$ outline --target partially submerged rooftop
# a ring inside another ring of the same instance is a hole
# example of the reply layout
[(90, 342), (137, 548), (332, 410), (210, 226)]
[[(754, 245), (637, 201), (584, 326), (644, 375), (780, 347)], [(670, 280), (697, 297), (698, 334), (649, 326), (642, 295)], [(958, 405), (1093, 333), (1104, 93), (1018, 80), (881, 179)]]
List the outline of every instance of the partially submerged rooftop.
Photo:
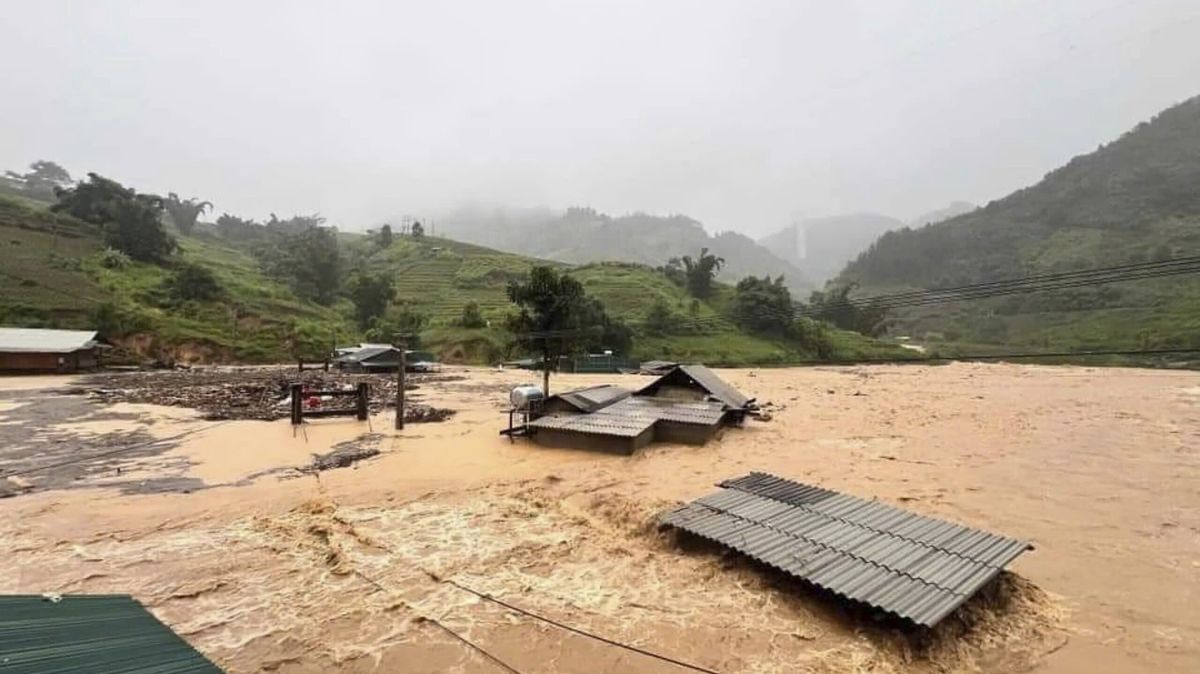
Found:
[(981, 589), (1018, 556), (1033, 547), (1030, 543), (921, 515), (872, 500), (868, 500), (758, 472), (721, 482), (718, 491), (663, 514), (661, 523), (713, 541), (844, 598), (867, 604), (920, 625), (933, 627)]
[(703, 444), (713, 437), (723, 426), (740, 424), (751, 401), (704, 366), (675, 366), (653, 383), (635, 392), (613, 385), (598, 385), (565, 392), (549, 397), (542, 403), (540, 411), (528, 424), (528, 432), (539, 444), (625, 453), (631, 453), (652, 441)]

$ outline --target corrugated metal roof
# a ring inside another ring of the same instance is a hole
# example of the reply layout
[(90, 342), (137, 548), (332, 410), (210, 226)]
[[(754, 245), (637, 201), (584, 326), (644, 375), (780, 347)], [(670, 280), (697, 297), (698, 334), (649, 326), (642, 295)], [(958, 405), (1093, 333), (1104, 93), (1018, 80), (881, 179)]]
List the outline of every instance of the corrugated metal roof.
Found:
[(341, 362), (350, 363), (364, 362), (390, 353), (398, 364), (399, 358), (399, 350), (394, 347), (385, 345), (371, 345), (359, 349), (351, 353), (341, 356), (337, 360)]
[(49, 672), (64, 674), (102, 672), (106, 674), (223, 674), (221, 670), (158, 620), (139, 603), (127, 595), (68, 595), (55, 602), (39, 595), (0, 596), (0, 670), (6, 674), (39, 674)]
[(698, 401), (684, 401), (646, 397), (629, 397), (604, 410), (603, 413), (651, 417), (657, 420), (703, 425), (711, 425), (719, 423), (725, 415), (724, 405), (718, 402)]
[(0, 327), (0, 352), (68, 353), (79, 350), (90, 348), (96, 345), (95, 338), (97, 333), (93, 331), (39, 329)]
[(629, 390), (613, 385), (598, 385), (569, 391), (552, 396), (551, 399), (560, 399), (582, 412), (589, 413), (602, 409), (631, 395)]
[(574, 414), (542, 416), (528, 423), (532, 428), (559, 430), (580, 433), (621, 437), (636, 437), (656, 423), (657, 419), (595, 413), (597, 414)]
[(720, 423), (726, 412), (722, 403), (703, 401), (686, 401), (652, 398), (626, 397), (590, 413), (551, 415), (540, 417), (530, 422), (530, 427), (553, 429), (573, 432), (630, 437), (636, 436), (659, 421), (710, 426)]
[(708, 368), (702, 365), (679, 365), (664, 374), (653, 382), (634, 393), (639, 396), (646, 396), (651, 395), (663, 385), (676, 383), (694, 385), (706, 392), (709, 396), (718, 400), (733, 409), (745, 409), (752, 400), (723, 380)]
[(933, 626), (956, 609), (1031, 545), (1025, 541), (1012, 539), (859, 498), (761, 473), (754, 473), (720, 483), (721, 490), (664, 514), (661, 522), (731, 547), (753, 558), (847, 598), (860, 601), (923, 625)]
[(708, 368), (702, 365), (683, 365), (679, 368), (697, 383), (704, 388), (714, 397), (733, 408), (744, 408), (749, 404), (750, 399), (718, 376)]

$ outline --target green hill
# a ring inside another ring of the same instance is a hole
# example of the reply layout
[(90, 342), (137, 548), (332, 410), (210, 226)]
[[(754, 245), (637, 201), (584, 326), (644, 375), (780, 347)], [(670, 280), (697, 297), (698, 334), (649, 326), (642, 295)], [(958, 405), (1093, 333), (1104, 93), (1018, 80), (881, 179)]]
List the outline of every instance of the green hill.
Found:
[[(1200, 96), (1170, 108), (1112, 142), (1049, 173), (1042, 181), (973, 211), (937, 224), (887, 233), (841, 272), (840, 281), (860, 283), (859, 296), (911, 289), (948, 287), (1056, 272), (1096, 268), (1200, 254)], [(1056, 349), (1135, 348), (1173, 348), (1200, 346), (1200, 277), (1182, 276), (1164, 279), (1127, 282), (901, 310), (894, 312), (891, 333), (964, 344)]]
[[(212, 362), (288, 361), (296, 351), (315, 358), (334, 342), (345, 343), (363, 338), (353, 322), (353, 305), (344, 297), (326, 307), (298, 298), (288, 286), (266, 275), (246, 244), (227, 243), (212, 226), (201, 223), (192, 237), (179, 235), (179, 262), (198, 264), (212, 271), (225, 293), (216, 301), (171, 301), (163, 288), (173, 269), (134, 261), (110, 269), (97, 227), (47, 210), (45, 203), (0, 195), (0, 254), (7, 263), (0, 270), (0, 325), (102, 328), (131, 358)], [(511, 308), (504, 291), (509, 280), (523, 277), (535, 263), (566, 266), (436, 237), (396, 237), (390, 246), (381, 249), (367, 236), (341, 233), (338, 240), (351, 268), (385, 273), (395, 279), (397, 294), (391, 311), (412, 310), (429, 317), (421, 336), (427, 347), (458, 361), (488, 362), (508, 354), (509, 335), (501, 328)], [(647, 266), (602, 262), (573, 269), (590, 294), (599, 298), (611, 314), (635, 327), (635, 357), (697, 360), (717, 364), (780, 363), (814, 356), (789, 344), (745, 334), (723, 317), (733, 289), (723, 285), (709, 302), (694, 302), (682, 288)], [(834, 358), (886, 353), (891, 348), (853, 334), (830, 330), (828, 336)], [(678, 334), (656, 336), (640, 327), (658, 299), (675, 310), (685, 328)], [(476, 302), (490, 326), (470, 331), (457, 325), (465, 305)]]

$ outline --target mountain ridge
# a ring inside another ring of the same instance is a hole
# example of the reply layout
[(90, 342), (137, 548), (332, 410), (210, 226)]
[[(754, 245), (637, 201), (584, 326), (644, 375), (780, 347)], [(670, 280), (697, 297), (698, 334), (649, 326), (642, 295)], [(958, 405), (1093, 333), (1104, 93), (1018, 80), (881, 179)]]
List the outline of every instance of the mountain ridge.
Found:
[[(1194, 97), (1163, 111), (1092, 152), (1076, 156), (1035, 183), (969, 212), (935, 224), (889, 231), (845, 267), (837, 282), (859, 284), (860, 296), (908, 289), (947, 287), (1009, 279), (1043, 273), (1102, 267), (1200, 254), (1200, 97)], [(979, 343), (1105, 347), (1127, 345), (1173, 347), (1200, 343), (1194, 329), (1200, 321), (1200, 282), (1192, 276), (1169, 280), (1145, 280), (900, 311), (893, 317), (896, 329), (918, 335), (928, 333)]]

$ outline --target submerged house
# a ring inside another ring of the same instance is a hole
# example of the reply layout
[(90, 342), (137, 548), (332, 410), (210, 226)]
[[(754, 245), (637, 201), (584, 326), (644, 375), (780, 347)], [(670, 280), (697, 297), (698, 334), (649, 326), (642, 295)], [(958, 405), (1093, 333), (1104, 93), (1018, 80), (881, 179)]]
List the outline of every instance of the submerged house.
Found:
[(539, 413), (527, 423), (525, 434), (541, 445), (630, 454), (654, 441), (700, 445), (713, 438), (725, 426), (741, 424), (754, 402), (726, 383), (706, 367), (695, 365), (676, 367), (637, 392), (611, 385), (603, 385), (574, 390), (552, 396), (542, 402)]
[(66, 373), (99, 368), (101, 350), (109, 347), (98, 342), (96, 331), (40, 329), (0, 327), (0, 371), (22, 372)]

